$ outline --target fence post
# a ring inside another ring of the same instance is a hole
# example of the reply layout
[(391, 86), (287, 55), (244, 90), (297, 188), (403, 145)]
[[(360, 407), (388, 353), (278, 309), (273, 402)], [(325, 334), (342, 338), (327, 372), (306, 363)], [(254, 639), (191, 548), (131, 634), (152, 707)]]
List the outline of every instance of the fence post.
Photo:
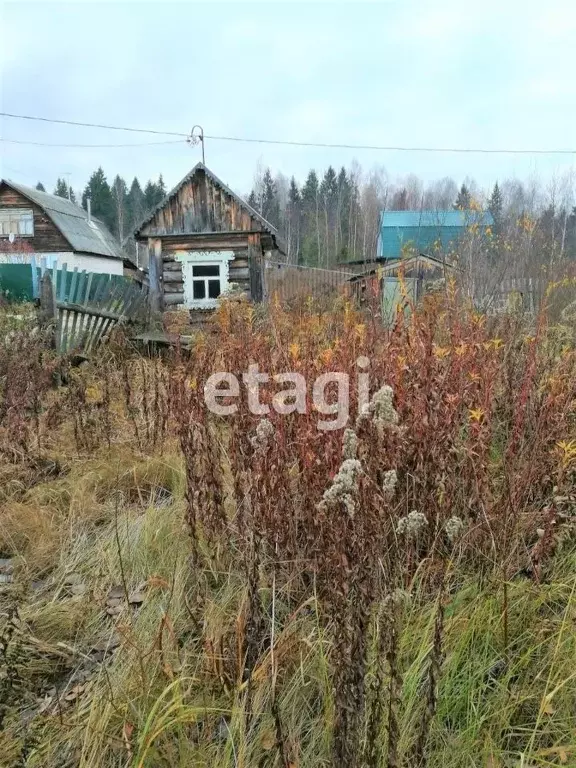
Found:
[(163, 309), (162, 258), (162, 243), (161, 239), (154, 238), (149, 238), (148, 242), (149, 264), (148, 270), (149, 284), (149, 294), (150, 326), (154, 325), (160, 320)]
[(41, 329), (48, 329), (52, 335), (52, 340), (53, 346), (56, 346), (58, 321), (58, 313), (54, 288), (49, 271), (45, 271), (40, 280), (40, 305), (39, 318)]
[(32, 273), (32, 299), (39, 299), (40, 290), (38, 274), (38, 268), (36, 263), (36, 259), (34, 254), (32, 254), (30, 261)]

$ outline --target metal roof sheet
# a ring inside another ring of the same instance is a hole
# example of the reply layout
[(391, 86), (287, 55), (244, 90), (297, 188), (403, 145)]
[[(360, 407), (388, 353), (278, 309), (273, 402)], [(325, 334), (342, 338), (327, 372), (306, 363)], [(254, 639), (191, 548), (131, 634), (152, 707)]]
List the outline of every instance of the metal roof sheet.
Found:
[(104, 256), (125, 261), (130, 261), (118, 242), (112, 234), (100, 220), (93, 217), (88, 218), (88, 212), (68, 199), (46, 193), (9, 180), (1, 180), (6, 184), (40, 207), (50, 218), (75, 251)]
[(391, 210), (381, 212), (381, 228), (394, 227), (466, 227), (473, 223), (485, 226), (493, 225), (493, 218), (490, 212), (466, 210), (434, 210), (404, 211)]

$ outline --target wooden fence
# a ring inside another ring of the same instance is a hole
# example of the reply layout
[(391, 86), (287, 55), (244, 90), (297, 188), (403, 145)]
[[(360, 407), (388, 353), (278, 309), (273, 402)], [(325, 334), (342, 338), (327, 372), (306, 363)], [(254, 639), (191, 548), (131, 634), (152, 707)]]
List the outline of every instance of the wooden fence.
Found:
[(346, 285), (354, 273), (345, 271), (325, 269), (291, 264), (281, 262), (267, 261), (265, 269), (266, 292), (269, 299), (276, 295), (282, 302), (312, 296), (316, 298), (321, 297), (329, 297), (339, 293), (343, 293)]
[(88, 354), (104, 339), (117, 324), (145, 316), (147, 304), (147, 291), (139, 284), (126, 278), (80, 271), (76, 268), (71, 272), (67, 270), (67, 265), (63, 264), (60, 270), (49, 270), (43, 263), (39, 277), (37, 270), (33, 270), (34, 292), (39, 299), (44, 323), (53, 323), (55, 331), (55, 347), (62, 354), (77, 351)]
[(514, 278), (506, 278), (493, 285), (488, 285), (483, 281), (476, 280), (471, 282), (469, 291), (475, 305), (480, 309), (490, 314), (495, 314), (512, 309), (521, 309), (530, 313), (536, 313), (540, 308), (550, 282), (548, 279), (528, 277), (518, 277)]

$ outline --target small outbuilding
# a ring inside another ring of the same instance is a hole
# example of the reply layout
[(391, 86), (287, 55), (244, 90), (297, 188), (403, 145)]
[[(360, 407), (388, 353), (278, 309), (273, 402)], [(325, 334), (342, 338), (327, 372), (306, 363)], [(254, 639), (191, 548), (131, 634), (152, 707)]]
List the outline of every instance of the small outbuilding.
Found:
[(408, 302), (417, 303), (425, 293), (434, 285), (444, 285), (446, 279), (455, 274), (456, 268), (452, 264), (425, 254), (415, 254), (409, 257), (400, 259), (378, 259), (372, 262), (347, 262), (347, 267), (360, 270), (348, 280), (348, 293), (362, 305), (375, 309), (380, 313), (385, 323), (390, 324), (393, 320), (400, 305), (406, 306)]
[(265, 300), (264, 264), (267, 253), (274, 257), (279, 249), (277, 230), (202, 163), (198, 163), (145, 219), (134, 234), (144, 263), (148, 263), (151, 300), (156, 311), (179, 308), (193, 310), (213, 311), (222, 295), (233, 292), (255, 302)]

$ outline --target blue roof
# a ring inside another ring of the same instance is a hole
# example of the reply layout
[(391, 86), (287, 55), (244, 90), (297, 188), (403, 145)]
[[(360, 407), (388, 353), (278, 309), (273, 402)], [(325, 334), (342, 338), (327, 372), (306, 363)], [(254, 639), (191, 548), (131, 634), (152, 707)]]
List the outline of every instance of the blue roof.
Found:
[(465, 210), (423, 210), (419, 211), (395, 210), (381, 212), (381, 227), (441, 227), (445, 226), (456, 227), (465, 227), (472, 223), (488, 226), (493, 225), (493, 216), (488, 212)]
[(409, 244), (419, 252), (431, 255), (435, 253), (439, 255), (448, 253), (456, 247), (459, 240), (466, 232), (466, 228), (473, 224), (485, 227), (493, 225), (493, 217), (489, 212), (465, 210), (424, 210), (420, 211), (385, 211), (381, 212), (377, 252), (378, 258), (398, 258), (403, 255), (405, 246)]

